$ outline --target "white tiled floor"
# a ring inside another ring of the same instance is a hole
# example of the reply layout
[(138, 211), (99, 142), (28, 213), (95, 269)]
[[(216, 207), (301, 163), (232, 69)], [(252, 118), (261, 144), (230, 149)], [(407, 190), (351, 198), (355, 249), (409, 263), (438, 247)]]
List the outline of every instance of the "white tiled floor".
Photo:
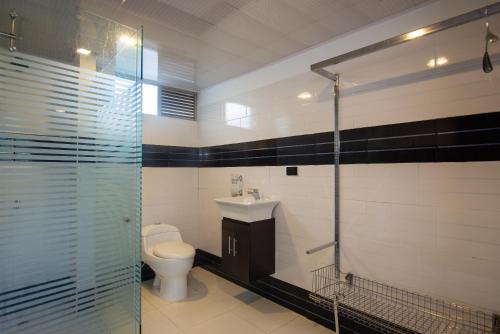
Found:
[(152, 286), (152, 281), (144, 282), (142, 288), (142, 334), (176, 334), (180, 333), (189, 334), (233, 334), (261, 334), (265, 333), (288, 334), (332, 334), (335, 333), (267, 299), (261, 297), (243, 288), (196, 266), (192, 271), (188, 281), (189, 291), (188, 299), (182, 302), (172, 303), (163, 300), (158, 297)]

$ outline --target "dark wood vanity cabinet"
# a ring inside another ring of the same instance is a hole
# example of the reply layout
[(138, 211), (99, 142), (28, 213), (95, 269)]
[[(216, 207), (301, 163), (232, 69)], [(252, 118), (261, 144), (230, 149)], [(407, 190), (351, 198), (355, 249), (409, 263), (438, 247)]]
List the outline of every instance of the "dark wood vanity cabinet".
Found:
[(223, 217), (222, 222), (222, 270), (237, 279), (248, 282), (268, 276), (275, 272), (275, 222), (274, 218), (248, 223)]

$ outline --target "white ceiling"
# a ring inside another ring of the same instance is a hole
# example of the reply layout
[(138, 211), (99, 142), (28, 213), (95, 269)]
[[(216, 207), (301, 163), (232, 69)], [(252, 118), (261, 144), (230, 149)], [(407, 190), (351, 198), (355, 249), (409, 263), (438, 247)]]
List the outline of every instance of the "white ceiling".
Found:
[[(207, 87), (258, 68), (294, 53), (330, 39), (334, 37), (420, 5), (429, 0), (81, 0), (83, 8), (132, 27), (144, 26), (145, 47), (158, 52), (158, 81), (163, 84), (188, 89), (198, 89)], [(152, 61), (146, 58), (146, 62)]]

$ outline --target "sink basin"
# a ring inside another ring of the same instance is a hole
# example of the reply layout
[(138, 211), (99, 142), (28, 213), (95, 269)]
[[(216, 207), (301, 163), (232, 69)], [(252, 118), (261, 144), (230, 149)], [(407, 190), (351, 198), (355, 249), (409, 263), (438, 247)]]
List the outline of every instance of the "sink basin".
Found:
[(214, 200), (219, 206), (223, 217), (247, 222), (251, 222), (269, 219), (272, 218), (273, 210), (280, 201), (269, 198), (264, 198), (257, 200), (250, 196), (240, 196), (236, 197), (218, 198)]

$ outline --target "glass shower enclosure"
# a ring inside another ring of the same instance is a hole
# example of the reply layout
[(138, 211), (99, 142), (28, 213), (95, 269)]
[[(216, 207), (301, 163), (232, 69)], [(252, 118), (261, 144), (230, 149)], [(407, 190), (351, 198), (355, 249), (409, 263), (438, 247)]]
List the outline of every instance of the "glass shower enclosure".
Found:
[(10, 33), (12, 16), (16, 17), (13, 31), (16, 38), (0, 38), (0, 333), (140, 333), (140, 309), (141, 125), (142, 32), (81, 10), (76, 1), (25, 1), (0, 2), (0, 31)]

